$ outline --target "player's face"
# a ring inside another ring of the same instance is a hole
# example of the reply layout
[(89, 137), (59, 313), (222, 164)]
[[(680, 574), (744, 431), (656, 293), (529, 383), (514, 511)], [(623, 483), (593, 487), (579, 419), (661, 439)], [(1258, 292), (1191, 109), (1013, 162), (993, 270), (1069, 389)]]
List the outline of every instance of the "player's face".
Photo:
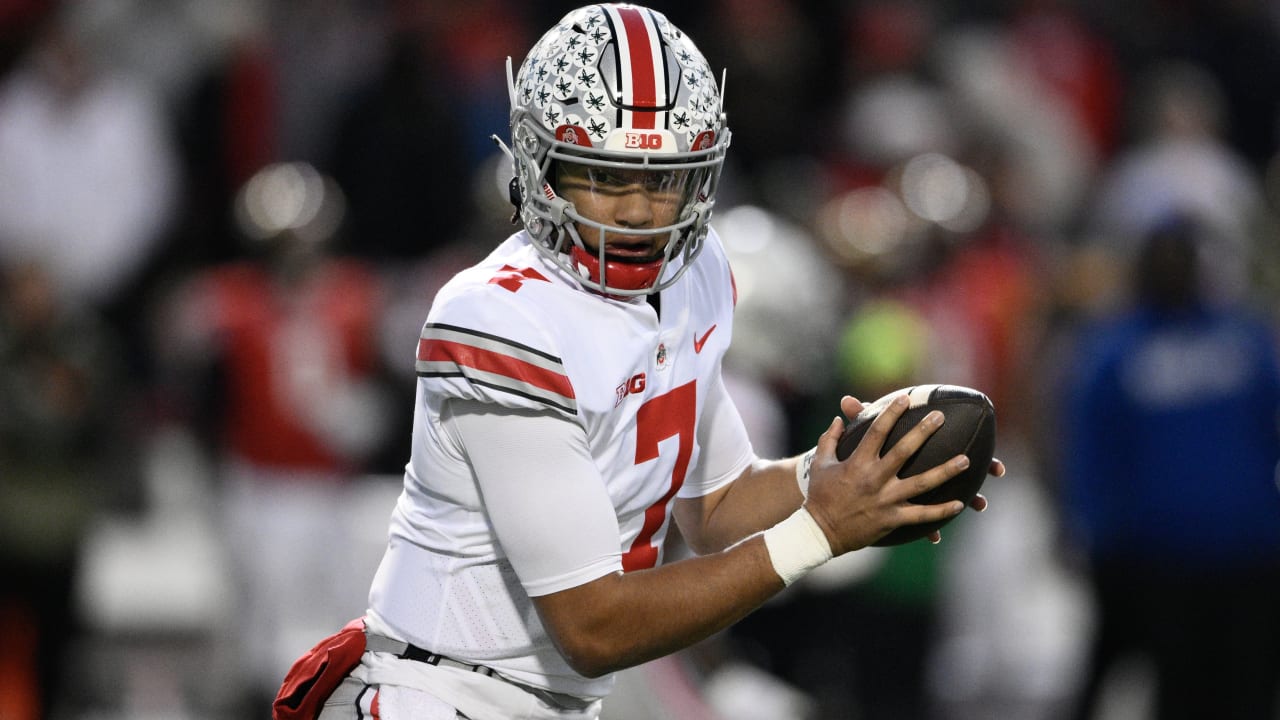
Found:
[[(563, 162), (557, 166), (557, 188), (562, 197), (572, 203), (580, 214), (593, 221), (620, 228), (640, 230), (668, 226), (675, 223), (688, 196), (690, 172), (686, 170), (656, 170), (611, 168)], [(669, 234), (647, 235), (633, 235), (616, 232), (605, 232), (606, 253), (611, 257), (625, 261), (648, 261), (660, 256), (669, 240)], [(589, 251), (599, 251), (600, 229), (579, 223), (577, 229)]]

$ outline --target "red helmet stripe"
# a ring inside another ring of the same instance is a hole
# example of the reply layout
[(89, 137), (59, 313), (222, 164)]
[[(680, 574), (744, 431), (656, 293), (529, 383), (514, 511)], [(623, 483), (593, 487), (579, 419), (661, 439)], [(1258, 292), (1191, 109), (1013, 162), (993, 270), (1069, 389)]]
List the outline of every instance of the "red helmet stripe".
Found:
[[(618, 36), (620, 53), (624, 66), (623, 78), (630, 78), (630, 105), (634, 107), (657, 107), (666, 100), (658, 97), (659, 91), (666, 89), (657, 81), (657, 70), (661, 61), (661, 44), (655, 28), (649, 18), (638, 8), (616, 8), (622, 31)], [(656, 128), (656, 112), (632, 111), (632, 127), (648, 129)]]

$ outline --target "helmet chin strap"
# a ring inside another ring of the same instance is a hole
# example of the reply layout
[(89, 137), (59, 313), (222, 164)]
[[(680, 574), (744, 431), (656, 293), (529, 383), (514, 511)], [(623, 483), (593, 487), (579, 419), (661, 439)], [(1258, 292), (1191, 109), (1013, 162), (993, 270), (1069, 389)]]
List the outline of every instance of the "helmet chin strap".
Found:
[[(608, 287), (626, 290), (645, 290), (654, 286), (666, 261), (662, 258), (648, 262), (636, 263), (617, 261), (606, 259), (602, 269), (599, 255), (586, 251), (575, 243), (570, 252), (575, 268), (587, 279), (601, 286), (603, 292), (608, 293)], [(603, 284), (606, 279), (609, 285)]]

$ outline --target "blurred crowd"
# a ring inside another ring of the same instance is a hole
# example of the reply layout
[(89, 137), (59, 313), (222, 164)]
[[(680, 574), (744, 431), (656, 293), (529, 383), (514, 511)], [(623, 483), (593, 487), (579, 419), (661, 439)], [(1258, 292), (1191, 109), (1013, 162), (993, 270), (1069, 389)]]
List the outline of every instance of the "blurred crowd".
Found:
[[(969, 718), (1272, 718), (1280, 665), (1280, 366), (1280, 6), (1268, 0), (808, 0), (653, 1), (723, 70), (732, 146), (713, 223), (727, 242), (740, 296), (727, 380), (762, 456), (807, 450), (847, 392), (867, 400), (911, 383), (972, 385), (993, 397), (1008, 478), (988, 482), (991, 512), (949, 525), (943, 544), (865, 550), (824, 567), (730, 631), (688, 652), (624, 673), (610, 720)], [(505, 186), (511, 169), (488, 136), (507, 134), (506, 56), (515, 60), (576, 2), (497, 0), (0, 0), (0, 718), (260, 718), (291, 659), (362, 610), (408, 450), (415, 341), (435, 289), (514, 230)]]

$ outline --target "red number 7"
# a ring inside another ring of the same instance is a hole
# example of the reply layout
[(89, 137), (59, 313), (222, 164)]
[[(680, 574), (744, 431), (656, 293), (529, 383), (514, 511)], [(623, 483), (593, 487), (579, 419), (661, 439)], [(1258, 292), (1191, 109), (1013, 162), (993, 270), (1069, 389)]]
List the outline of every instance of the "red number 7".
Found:
[(640, 407), (637, 417), (636, 465), (659, 457), (659, 442), (674, 436), (679, 440), (670, 486), (666, 493), (645, 511), (643, 525), (631, 547), (623, 556), (624, 572), (654, 567), (658, 559), (658, 547), (652, 543), (655, 534), (666, 520), (668, 503), (684, 483), (692, 452), (696, 415), (696, 380), (649, 400)]

